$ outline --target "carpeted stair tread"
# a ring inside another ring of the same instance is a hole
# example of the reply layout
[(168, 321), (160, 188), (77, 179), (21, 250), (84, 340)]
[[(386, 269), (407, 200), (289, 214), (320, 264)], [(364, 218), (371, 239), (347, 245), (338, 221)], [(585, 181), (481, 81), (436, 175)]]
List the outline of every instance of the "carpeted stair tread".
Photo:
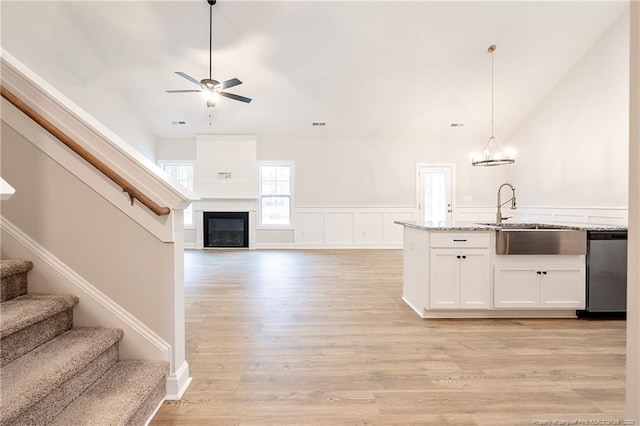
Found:
[[(139, 410), (145, 408), (144, 404), (153, 390), (160, 384), (164, 391), (164, 380), (168, 371), (169, 363), (160, 361), (128, 360), (119, 362), (56, 417), (50, 425), (90, 424), (109, 425), (121, 425), (130, 424)], [(151, 406), (150, 412), (144, 414), (145, 419), (160, 402), (163, 397), (159, 397)]]
[(2, 382), (0, 404), (1, 419), (3, 423), (18, 416), (42, 399), (87, 366), (95, 359), (119, 341), (123, 334), (122, 330), (105, 328), (75, 328), (25, 354), (2, 368)]
[(69, 295), (60, 295), (28, 294), (3, 302), (0, 306), (1, 311), (0, 322), (0, 337), (5, 337), (30, 326), (74, 307), (78, 302), (79, 298)]
[(30, 271), (33, 267), (33, 263), (28, 260), (22, 260), (14, 259), (12, 260), (0, 260), (0, 278), (4, 278), (13, 275), (21, 273)]
[(27, 293), (28, 281), (27, 275), (29, 270), (33, 269), (33, 264), (31, 261), (23, 260), (0, 260), (0, 303), (9, 300)]

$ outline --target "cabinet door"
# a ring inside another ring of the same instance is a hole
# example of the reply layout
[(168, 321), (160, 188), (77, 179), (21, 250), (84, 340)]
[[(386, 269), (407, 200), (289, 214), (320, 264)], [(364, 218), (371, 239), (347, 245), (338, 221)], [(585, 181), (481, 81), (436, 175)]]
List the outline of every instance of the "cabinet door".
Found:
[(540, 292), (540, 301), (542, 307), (551, 308), (572, 308), (583, 309), (585, 306), (585, 292), (586, 288), (585, 273), (583, 266), (574, 265), (558, 266), (554, 265), (553, 267), (541, 267), (543, 273), (541, 281)]
[(520, 266), (514, 265), (508, 266), (496, 266), (494, 284), (494, 306), (498, 308), (532, 308), (539, 307), (540, 303), (540, 275), (537, 274), (537, 269), (527, 265)]
[(460, 308), (460, 287), (459, 283), (460, 267), (460, 255), (457, 250), (451, 249), (432, 249), (430, 257), (431, 262), (430, 281), (430, 309), (451, 308)]
[(491, 275), (488, 250), (467, 250), (461, 251), (462, 257), (460, 264), (460, 307), (470, 309), (485, 309), (490, 308), (490, 290), (491, 284), (490, 275)]

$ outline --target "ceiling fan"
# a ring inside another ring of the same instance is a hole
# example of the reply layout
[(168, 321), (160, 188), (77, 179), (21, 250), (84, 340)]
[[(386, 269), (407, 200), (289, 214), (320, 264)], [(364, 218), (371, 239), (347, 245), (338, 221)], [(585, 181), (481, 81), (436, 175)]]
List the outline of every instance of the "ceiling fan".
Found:
[(216, 81), (212, 77), (212, 6), (216, 4), (216, 0), (206, 0), (210, 6), (210, 17), (209, 62), (209, 78), (205, 78), (200, 81), (183, 72), (175, 71), (176, 74), (201, 87), (200, 89), (180, 90), (167, 90), (166, 93), (201, 93), (206, 101), (208, 107), (215, 107), (216, 103), (221, 96), (246, 103), (250, 103), (252, 99), (231, 93), (225, 92), (222, 90), (242, 84), (240, 80), (235, 78), (221, 82)]

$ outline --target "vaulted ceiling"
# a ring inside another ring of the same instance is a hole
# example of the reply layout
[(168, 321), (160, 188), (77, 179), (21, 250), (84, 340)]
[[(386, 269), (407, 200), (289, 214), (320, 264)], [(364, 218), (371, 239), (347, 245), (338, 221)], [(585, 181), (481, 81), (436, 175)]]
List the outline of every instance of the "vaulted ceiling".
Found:
[[(363, 137), (370, 133), (391, 134), (399, 127), (408, 135), (427, 135), (456, 122), (487, 130), (490, 117), (491, 60), (486, 47), (496, 43), (495, 66), (496, 124), (505, 135), (515, 128), (628, 6), (626, 1), (589, 2), (381, 1), (219, 1), (214, 7), (213, 77), (220, 81), (236, 77), (245, 83), (228, 91), (253, 98), (251, 105), (223, 99), (215, 109), (207, 109), (198, 94), (166, 94), (165, 89), (188, 89), (196, 87), (173, 73), (180, 70), (199, 79), (208, 76), (208, 3), (204, 0), (193, 1), (91, 2), (2, 2), (2, 47), (56, 86), (86, 90), (105, 105), (103, 114), (123, 103), (135, 110), (138, 118), (156, 137), (183, 137), (201, 133), (247, 133), (260, 135), (305, 137), (319, 131), (330, 137)], [(327, 122), (322, 129), (312, 127), (311, 122)], [(172, 125), (172, 121), (185, 120), (187, 125)]]

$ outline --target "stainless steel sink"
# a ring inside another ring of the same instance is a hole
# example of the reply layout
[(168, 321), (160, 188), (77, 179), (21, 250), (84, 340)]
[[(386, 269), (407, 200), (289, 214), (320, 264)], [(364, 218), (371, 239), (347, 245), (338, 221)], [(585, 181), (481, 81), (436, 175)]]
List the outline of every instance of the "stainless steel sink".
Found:
[(586, 254), (587, 243), (586, 238), (586, 230), (559, 225), (555, 225), (528, 223), (483, 223), (483, 225), (496, 226), (496, 253), (502, 255), (582, 255)]
[(533, 254), (566, 255), (582, 255), (586, 254), (586, 230), (568, 229), (544, 229), (540, 228), (528, 229), (516, 229), (504, 228), (496, 231), (496, 253), (503, 255)]

